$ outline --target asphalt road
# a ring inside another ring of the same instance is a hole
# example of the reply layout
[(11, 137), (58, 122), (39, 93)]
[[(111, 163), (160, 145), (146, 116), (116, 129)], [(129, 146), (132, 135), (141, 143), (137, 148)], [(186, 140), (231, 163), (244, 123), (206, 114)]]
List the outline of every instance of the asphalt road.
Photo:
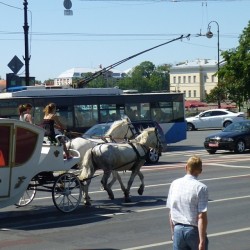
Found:
[[(165, 207), (169, 185), (176, 178), (183, 176), (185, 163), (189, 156), (195, 154), (201, 156), (203, 160), (203, 172), (199, 179), (209, 187), (209, 202), (208, 215), (209, 223), (208, 227), (209, 249), (216, 250), (250, 250), (250, 240), (249, 234), (250, 228), (250, 217), (249, 213), (250, 201), (250, 170), (249, 164), (250, 156), (249, 152), (239, 155), (221, 151), (211, 156), (204, 150), (202, 145), (205, 135), (215, 132), (211, 131), (188, 131), (188, 139), (180, 143), (169, 145), (168, 150), (161, 158), (159, 164), (152, 166), (147, 165), (142, 168), (145, 179), (145, 190), (142, 196), (137, 195), (137, 188), (139, 184), (138, 177), (135, 181), (131, 191), (132, 203), (124, 203), (122, 193), (117, 183), (114, 186), (115, 200), (111, 201), (107, 198), (107, 194), (99, 189), (100, 177), (94, 178), (89, 189), (92, 200), (92, 207), (86, 207), (81, 204), (72, 214), (64, 214), (58, 211), (53, 204), (50, 193), (38, 193), (36, 199), (28, 206), (21, 208), (11, 206), (0, 210), (0, 250), (34, 249), (38, 250), (51, 249), (69, 250), (98, 249), (110, 249), (133, 250), (140, 249), (169, 250), (173, 248), (170, 239), (170, 230), (168, 222), (168, 211)], [(121, 176), (127, 181), (128, 172)]]

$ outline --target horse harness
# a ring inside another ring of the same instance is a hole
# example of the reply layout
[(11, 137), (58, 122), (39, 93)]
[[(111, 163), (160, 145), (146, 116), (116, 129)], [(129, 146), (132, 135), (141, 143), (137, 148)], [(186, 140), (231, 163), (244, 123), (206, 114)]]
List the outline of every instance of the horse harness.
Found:
[[(134, 163), (132, 167), (131, 168), (132, 171), (141, 160), (145, 160), (146, 159), (146, 155), (148, 151), (148, 147), (144, 145), (140, 144), (140, 145), (144, 151), (145, 154), (142, 156), (141, 156), (136, 148), (132, 142), (127, 142), (132, 148), (136, 154), (136, 160), (133, 160), (124, 164), (113, 169), (112, 168), (112, 172), (114, 170), (118, 171), (120, 168), (124, 168), (123, 167), (132, 163)], [(92, 148), (91, 153), (92, 161), (95, 168), (95, 169), (99, 169), (99, 168), (96, 163), (94, 159), (93, 150)]]

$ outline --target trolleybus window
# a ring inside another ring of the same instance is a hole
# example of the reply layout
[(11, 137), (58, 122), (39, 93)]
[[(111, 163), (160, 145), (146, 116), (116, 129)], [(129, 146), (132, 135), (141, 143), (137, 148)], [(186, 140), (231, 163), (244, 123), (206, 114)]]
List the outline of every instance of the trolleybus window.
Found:
[(98, 123), (98, 114), (97, 105), (74, 105), (75, 119), (75, 126), (80, 127), (90, 127)]

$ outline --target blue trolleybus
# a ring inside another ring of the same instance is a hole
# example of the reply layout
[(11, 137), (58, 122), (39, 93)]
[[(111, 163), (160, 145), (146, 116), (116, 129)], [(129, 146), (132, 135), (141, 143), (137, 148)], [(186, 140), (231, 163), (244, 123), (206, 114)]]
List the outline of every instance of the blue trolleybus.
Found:
[(19, 119), (18, 106), (21, 104), (30, 103), (33, 107), (32, 111), (35, 124), (40, 125), (43, 119), (43, 110), (46, 105), (52, 102), (57, 105), (57, 111), (61, 118), (63, 123), (67, 125), (70, 130), (82, 133), (95, 124), (113, 121), (122, 118), (125, 114), (129, 117), (131, 121), (150, 120), (156, 121), (160, 126), (164, 132), (166, 143), (174, 143), (186, 139), (186, 128), (184, 102), (184, 97), (182, 93), (126, 93), (117, 88), (92, 88), (70, 89), (47, 89), (44, 87), (22, 87), (22, 89), (14, 92), (10, 92), (0, 93), (0, 117)]

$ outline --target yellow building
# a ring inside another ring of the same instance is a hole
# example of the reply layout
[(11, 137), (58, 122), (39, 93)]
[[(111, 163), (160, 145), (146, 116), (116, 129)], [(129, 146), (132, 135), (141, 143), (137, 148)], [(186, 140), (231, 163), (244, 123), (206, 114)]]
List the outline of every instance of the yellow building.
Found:
[(180, 92), (184, 93), (185, 99), (188, 100), (195, 100), (204, 101), (207, 93), (208, 95), (212, 89), (217, 85), (218, 79), (216, 74), (218, 69), (217, 61), (208, 59), (199, 59), (189, 62), (183, 62), (171, 67), (170, 72), (170, 92)]

